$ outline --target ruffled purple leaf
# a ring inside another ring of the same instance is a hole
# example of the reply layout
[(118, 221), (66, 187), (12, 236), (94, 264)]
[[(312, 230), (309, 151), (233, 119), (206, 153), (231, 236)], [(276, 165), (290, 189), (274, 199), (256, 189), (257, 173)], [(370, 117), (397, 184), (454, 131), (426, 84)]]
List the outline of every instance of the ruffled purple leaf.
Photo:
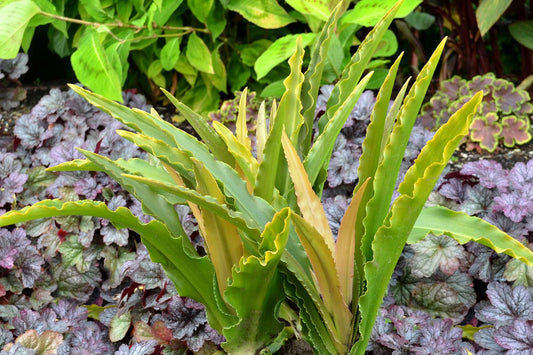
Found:
[(526, 288), (521, 285), (516, 286), (513, 290), (508, 284), (497, 282), (493, 282), (488, 285), (486, 293), (491, 303), (475, 311), (477, 317), (481, 320), (488, 323), (499, 324), (503, 324), (517, 320), (533, 320), (533, 300), (532, 296)]
[(491, 160), (480, 160), (478, 161), (465, 163), (461, 170), (461, 174), (466, 175), (472, 175), (478, 178), (481, 185), (489, 189), (496, 187), (501, 191), (505, 191), (509, 184), (509, 180), (507, 177), (507, 173), (498, 162)]

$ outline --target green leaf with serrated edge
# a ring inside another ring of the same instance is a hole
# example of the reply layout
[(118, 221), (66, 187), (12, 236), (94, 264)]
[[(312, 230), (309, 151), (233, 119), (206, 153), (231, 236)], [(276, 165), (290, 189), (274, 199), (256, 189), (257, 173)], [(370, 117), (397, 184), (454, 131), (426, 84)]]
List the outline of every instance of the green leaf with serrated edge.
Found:
[(268, 47), (268, 49), (261, 54), (254, 63), (254, 68), (258, 80), (262, 78), (270, 72), (275, 67), (286, 60), (293, 55), (297, 48), (296, 42), (299, 36), (302, 38), (302, 45), (305, 47), (312, 43), (316, 37), (316, 34), (312, 33), (303, 33), (301, 34), (293, 34), (284, 36), (278, 39)]
[(274, 214), (274, 210), (262, 199), (252, 196), (248, 192), (246, 184), (230, 166), (215, 159), (205, 145), (192, 136), (174, 126), (170, 123), (140, 110), (130, 109), (119, 104), (76, 86), (71, 86), (71, 88), (95, 106), (108, 113), (127, 126), (146, 135), (163, 141), (171, 146), (181, 149), (185, 152), (190, 152), (192, 156), (203, 162), (209, 170), (222, 185), (225, 195), (234, 198), (238, 210), (251, 220), (256, 220), (258, 225), (262, 226), (269, 222)]
[(65, 162), (45, 169), (48, 171), (103, 171), (101, 167), (87, 159), (75, 159), (67, 162)]
[(191, 65), (200, 71), (205, 73), (214, 74), (214, 70), (211, 55), (209, 49), (202, 39), (194, 32), (189, 35), (186, 47), (186, 51), (185, 53), (188, 60)]
[(214, 198), (210, 196), (205, 196), (194, 190), (174, 184), (166, 184), (160, 181), (149, 179), (136, 175), (123, 175), (126, 179), (137, 181), (150, 186), (164, 192), (176, 195), (201, 207), (209, 210), (231, 223), (244, 232), (256, 250), (260, 234), (260, 226), (257, 225), (255, 220), (248, 219), (240, 212), (231, 210), (225, 205), (221, 204)]
[(294, 21), (291, 16), (287, 14), (285, 10), (278, 4), (276, 0), (232, 0), (226, 6), (231, 10), (240, 13), (244, 18), (258, 26), (264, 28), (273, 29), (282, 27)]
[(267, 224), (261, 236), (260, 256), (243, 257), (233, 270), (231, 282), (224, 294), (225, 299), (236, 311), (239, 321), (236, 325), (225, 329), (223, 333), (227, 340), (223, 345), (224, 350), (233, 353), (250, 354), (255, 353), (273, 340), (283, 327), (282, 323), (276, 319), (277, 307), (284, 298), (282, 279), (278, 267), (283, 252), (287, 242), (290, 228), (289, 217), (289, 209), (285, 208), (275, 214), (273, 220)]
[(533, 252), (521, 243), (515, 239), (489, 223), (479, 218), (464, 213), (451, 210), (441, 206), (433, 206), (428, 208), (424, 208), (420, 214), (408, 238), (407, 243), (412, 244), (416, 243), (424, 238), (427, 234), (432, 233), (436, 235), (445, 234), (456, 240), (459, 244), (464, 244), (470, 241), (474, 241), (490, 248), (498, 253), (504, 253), (533, 267)]
[(278, 108), (265, 146), (263, 160), (259, 166), (254, 194), (264, 199), (268, 202), (272, 202), (275, 187), (279, 190), (282, 196), (286, 191), (280, 190), (287, 188), (289, 176), (287, 172), (287, 166), (285, 161), (282, 156), (281, 147), (281, 138), (283, 129), (287, 130), (290, 136), (295, 131), (295, 127), (300, 126), (303, 122), (300, 112), (301, 107), (300, 98), (301, 86), (304, 78), (301, 72), (301, 68), (303, 56), (303, 49), (299, 40), (298, 45), (296, 50), (289, 61), (291, 70), (291, 74), (284, 80), (286, 90), (282, 98), (283, 108), (283, 114)]
[(164, 89), (161, 89), (166, 96), (170, 101), (188, 121), (202, 140), (217, 158), (231, 166), (234, 166), (234, 159), (228, 151), (228, 149), (224, 141), (208, 123), (207, 119), (192, 110), (187, 106), (179, 101), (170, 93)]
[[(177, 148), (170, 147), (161, 141), (141, 134), (137, 134), (127, 131), (117, 130), (116, 133), (120, 136), (130, 141), (142, 149), (166, 163), (176, 170), (183, 177), (189, 182), (194, 182), (193, 165), (190, 160), (190, 156)], [(161, 172), (162, 181), (173, 181), (172, 179), (166, 171), (160, 167), (155, 167), (151, 166), (146, 168)], [(140, 170), (142, 176), (146, 176), (143, 170)]]
[(307, 290), (298, 279), (292, 274), (286, 274), (284, 280), (284, 289), (286, 296), (296, 304), (298, 308), (298, 312), (302, 329), (302, 334), (307, 341), (313, 348), (316, 354), (336, 354), (335, 344), (320, 313), (317, 308), (315, 301)]
[(377, 24), (367, 36), (351, 59), (350, 63), (344, 69), (340, 80), (335, 86), (327, 103), (326, 113), (322, 117), (319, 122), (319, 131), (321, 132), (327, 123), (333, 116), (340, 106), (348, 97), (358, 82), (371, 59), (381, 40), (386, 32), (403, 1), (401, 0), (395, 4)]
[(78, 150), (93, 162), (101, 166), (109, 176), (116, 180), (122, 187), (138, 199), (141, 203), (144, 212), (164, 222), (171, 232), (177, 236), (186, 235), (179, 221), (179, 217), (173, 206), (165, 197), (154, 192), (150, 187), (135, 181), (127, 180), (122, 177), (123, 174), (132, 172), (123, 168), (115, 162), (107, 158), (91, 152), (80, 149)]
[[(351, 354), (364, 354), (372, 331), (373, 326), (393, 272), (410, 233), (428, 197), (440, 175), (455, 150), (466, 134), (477, 108), (481, 101), (483, 94), (479, 92), (451, 117), (448, 122), (441, 127), (422, 150), (414, 164), (408, 171), (398, 189), (401, 194), (395, 201), (381, 227), (377, 231), (372, 241), (373, 259), (365, 264), (366, 292), (360, 299), (360, 306), (361, 320), (359, 329), (360, 339), (352, 349)], [(413, 100), (414, 96), (409, 95), (406, 101)], [(391, 152), (385, 151), (386, 156)], [(414, 115), (418, 112), (418, 107)]]
[(343, 103), (339, 106), (329, 122), (316, 139), (307, 156), (304, 161), (305, 168), (309, 176), (309, 180), (313, 185), (318, 193), (323, 188), (317, 185), (317, 178), (322, 170), (327, 170), (336, 139), (359, 98), (366, 86), (372, 75), (372, 71), (364, 77), (347, 97)]
[(139, 234), (150, 253), (152, 261), (161, 263), (181, 296), (190, 297), (200, 302), (206, 306), (211, 326), (221, 332), (224, 326), (231, 324), (224, 316), (225, 312), (220, 311), (214, 298), (214, 286), (213, 282), (214, 272), (210, 261), (205, 257), (199, 257), (194, 249), (187, 247), (188, 243), (183, 243), (183, 237), (176, 237), (170, 233), (166, 226), (157, 220), (144, 224), (126, 208), (120, 207), (113, 211), (108, 208), (104, 202), (87, 200), (81, 201), (63, 202), (59, 200), (45, 200), (19, 210), (10, 211), (0, 216), (0, 226), (4, 226), (41, 218), (57, 216), (77, 216), (82, 215), (98, 217), (107, 219), (118, 229), (127, 228)]
[[(381, 154), (380, 162), (375, 172), (375, 178), (373, 182), (373, 190), (374, 194), (367, 204), (366, 215), (363, 221), (364, 229), (364, 233), (362, 247), (364, 256), (366, 261), (372, 260), (372, 240), (376, 232), (382, 225), (388, 212), (400, 167), (411, 132), (413, 126), (441, 54), (445, 44), (446, 38), (439, 45), (431, 57), (422, 69), (415, 82), (411, 88), (398, 115), (398, 118), (393, 130), (389, 137), (385, 149)], [(375, 143), (381, 145), (381, 141)]]
[(475, 13), (476, 19), (481, 36), (484, 36), (489, 30), (498, 20), (503, 14), (513, 1), (511, 0), (481, 0), (477, 8)]
[(112, 65), (110, 59), (105, 52), (104, 48), (100, 40), (100, 34), (95, 30), (88, 26), (81, 37), (78, 48), (71, 56), (72, 67), (78, 79), (82, 83), (96, 92), (117, 101), (122, 102), (122, 95), (120, 75)]
[(335, 30), (340, 14), (340, 8), (341, 4), (339, 4), (327, 20), (315, 42), (311, 50), (309, 67), (305, 73), (305, 79), (302, 85), (302, 93), (301, 97), (302, 107), (302, 113), (304, 120), (304, 125), (301, 130), (300, 135), (300, 146), (301, 152), (305, 157), (309, 150), (311, 143), (316, 104), (316, 100), (321, 83), (323, 73), (330, 44), (332, 39), (335, 35)]
[(256, 173), (259, 165), (257, 161), (246, 147), (238, 141), (229, 128), (228, 128), (218, 121), (213, 121), (213, 127), (226, 143), (228, 150), (232, 155), (247, 179), (252, 184), (250, 185), (255, 186)]
[(0, 58), (5, 59), (11, 59), (16, 57), (19, 52), (25, 30), (29, 22), (40, 10), (38, 6), (31, 0), (17, 0), (19, 1), (4, 2), (4, 5), (0, 5)]
[[(206, 246), (207, 254), (213, 265), (217, 279), (218, 287), (220, 294), (224, 294), (228, 280), (231, 276), (233, 266), (238, 264), (240, 259), (244, 254), (243, 246), (237, 228), (234, 223), (226, 220), (208, 208), (207, 209), (200, 206), (201, 212), (201, 229)], [(216, 181), (202, 163), (191, 157), (197, 182), (196, 191), (202, 195), (212, 197), (218, 204), (222, 206), (226, 205), (225, 198)]]
[(324, 239), (312, 225), (299, 215), (291, 213), (291, 219), (300, 240), (305, 249), (311, 263), (317, 282), (321, 297), (327, 310), (332, 316), (335, 328), (329, 330), (334, 332), (338, 337), (342, 345), (342, 353), (346, 352), (346, 346), (349, 342), (351, 334), (351, 328), (352, 314), (344, 301), (343, 297), (340, 290), (340, 284), (333, 255), (326, 243)]
[[(383, 153), (389, 137), (392, 132), (392, 129), (399, 113), (408, 87), (410, 82), (411, 78), (408, 78), (398, 93), (394, 100), (392, 105), (389, 110), (386, 114), (386, 117), (383, 132), (383, 137), (381, 141), (381, 147), (380, 152)], [(384, 155), (380, 154), (380, 159), (382, 159)]]
[(331, 12), (329, 7), (330, 1), (322, 0), (285, 0), (288, 4), (300, 13), (313, 16), (321, 20), (326, 21), (330, 15)]
[(332, 255), (335, 250), (335, 241), (329, 225), (329, 223), (320, 200), (313, 190), (306, 173), (303, 165), (295, 149), (285, 132), (283, 130), (282, 141), (283, 148), (288, 165), (289, 173), (293, 183), (299, 209), (304, 219), (312, 226), (313, 226), (322, 237), (329, 250)]

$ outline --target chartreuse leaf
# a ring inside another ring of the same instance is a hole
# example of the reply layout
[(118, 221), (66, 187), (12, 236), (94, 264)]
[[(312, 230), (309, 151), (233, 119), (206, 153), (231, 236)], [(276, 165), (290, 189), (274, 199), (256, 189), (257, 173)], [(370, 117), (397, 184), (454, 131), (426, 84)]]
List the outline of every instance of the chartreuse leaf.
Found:
[(332, 39), (335, 35), (335, 30), (341, 10), (342, 2), (337, 5), (337, 6), (324, 25), (312, 48), (310, 56), (310, 62), (307, 70), (305, 73), (305, 79), (302, 85), (302, 93), (301, 97), (302, 107), (302, 113), (304, 120), (304, 126), (301, 130), (300, 135), (300, 144), (301, 152), (304, 157), (308, 153), (311, 143), (313, 126), (314, 122), (316, 104), (316, 100), (321, 83), (323, 73), (330, 44)]
[(129, 310), (124, 313), (120, 314), (116, 313), (111, 320), (109, 332), (109, 337), (112, 342), (116, 342), (122, 340), (125, 336), (131, 324), (131, 313)]
[[(203, 230), (203, 237), (206, 244), (206, 251), (214, 267), (220, 294), (224, 294), (228, 280), (231, 276), (233, 266), (238, 264), (240, 259), (244, 254), (243, 246), (237, 229), (235, 225), (207, 209), (200, 207), (201, 211)], [(214, 198), (219, 205), (226, 205), (225, 197), (219, 188), (215, 179), (200, 161), (192, 158), (197, 185), (196, 190), (199, 194), (210, 196)]]
[(278, 266), (283, 252), (288, 239), (290, 227), (289, 218), (289, 209), (285, 208), (275, 214), (273, 220), (267, 224), (261, 235), (261, 244), (259, 248), (260, 256), (253, 256), (243, 257), (233, 270), (232, 279), (224, 294), (225, 299), (236, 311), (239, 321), (235, 326), (224, 329), (224, 334), (227, 340), (223, 345), (224, 349), (230, 353), (243, 354), (253, 354), (274, 340), (283, 327), (282, 323), (276, 319), (277, 307), (284, 298), (282, 280)]
[(78, 79), (94, 91), (112, 99), (117, 101), (122, 102), (122, 95), (120, 73), (117, 72), (106, 53), (100, 39), (100, 34), (91, 27), (86, 27), (80, 40), (78, 49), (71, 56), (72, 67)]
[(332, 255), (335, 250), (335, 243), (333, 235), (329, 226), (329, 223), (320, 200), (313, 190), (303, 165), (297, 153), (290, 140), (284, 131), (282, 135), (282, 143), (288, 165), (288, 169), (293, 183), (299, 209), (303, 217), (323, 238), (325, 243), (329, 249)]
[(369, 184), (370, 178), (368, 178), (361, 186), (354, 195), (342, 219), (338, 232), (337, 241), (335, 247), (335, 263), (340, 282), (340, 289), (346, 303), (350, 305), (353, 297), (355, 305), (358, 303), (359, 293), (362, 288), (364, 278), (363, 269), (363, 256), (361, 250), (361, 239), (356, 234), (355, 226), (359, 208), (365, 206), (360, 204), (364, 193)]
[(286, 0), (286, 2), (300, 13), (316, 17), (323, 21), (327, 20), (331, 12), (328, 4), (332, 2), (329, 1), (319, 0)]
[[(360, 299), (361, 324), (359, 329), (360, 339), (351, 353), (356, 354), (364, 354), (377, 314), (396, 264), (400, 256), (406, 241), (429, 195), (451, 156), (463, 138), (467, 133), (473, 117), (483, 97), (483, 93), (479, 92), (450, 118), (448, 122), (439, 129), (423, 149), (413, 165), (408, 171), (398, 190), (401, 194), (393, 204), (381, 227), (377, 231), (372, 243), (373, 259), (365, 264), (366, 292)], [(415, 97), (416, 93), (407, 97), (408, 102)], [(392, 132), (391, 141), (395, 138)], [(391, 153), (386, 150), (385, 154)], [(414, 115), (418, 112), (418, 107)]]
[(339, 278), (337, 274), (333, 255), (326, 243), (325, 240), (311, 224), (303, 218), (295, 213), (291, 213), (291, 221), (311, 263), (313, 272), (316, 277), (317, 286), (326, 309), (333, 319), (334, 329), (329, 328), (330, 335), (338, 340), (335, 345), (338, 353), (346, 353), (348, 344), (350, 340), (352, 315), (341, 294)]
[(20, 49), (25, 30), (29, 22), (34, 16), (40, 12), (39, 8), (32, 0), (20, 0), (11, 2), (5, 1), (0, 7), (0, 58), (5, 59), (11, 59), (16, 57)]
[(279, 107), (276, 112), (275, 118), (265, 145), (263, 160), (259, 166), (254, 194), (264, 199), (268, 202), (273, 201), (274, 189), (276, 186), (283, 196), (285, 191), (279, 189), (284, 189), (288, 188), (288, 181), (289, 177), (287, 173), (286, 163), (281, 154), (281, 141), (282, 131), (286, 130), (289, 136), (294, 137), (297, 133), (297, 129), (304, 122), (300, 112), (301, 108), (300, 98), (301, 86), (304, 78), (301, 72), (301, 67), (303, 59), (303, 49), (299, 40), (298, 48), (289, 61), (291, 69), (291, 73), (284, 81), (286, 91), (283, 96)]
[(74, 160), (62, 163), (46, 169), (48, 171), (103, 171), (101, 167), (87, 159), (74, 159)]
[(0, 226), (4, 226), (41, 218), (57, 216), (77, 216), (82, 215), (98, 217), (107, 219), (117, 228), (127, 228), (139, 234), (150, 253), (152, 261), (160, 263), (175, 286), (181, 296), (190, 297), (205, 305), (207, 310), (210, 324), (216, 329), (221, 332), (224, 327), (232, 323), (232, 319), (226, 317), (227, 310), (220, 310), (214, 297), (214, 272), (211, 262), (205, 257), (199, 257), (193, 248), (188, 248), (187, 243), (183, 244), (183, 236), (176, 236), (170, 232), (165, 225), (157, 220), (144, 224), (126, 208), (120, 207), (113, 211), (108, 208), (104, 202), (92, 201), (88, 200), (63, 202), (59, 200), (45, 200), (19, 210), (12, 210), (0, 216)]
[(259, 165), (257, 161), (253, 156), (250, 150), (243, 145), (233, 134), (231, 130), (218, 121), (213, 121), (213, 127), (226, 143), (228, 151), (232, 154), (238, 166), (243, 173), (247, 181), (252, 187), (255, 186), (255, 181), (257, 172)]
[(309, 180), (315, 187), (315, 191), (321, 191), (322, 187), (317, 185), (317, 179), (320, 173), (327, 170), (336, 139), (368, 82), (372, 76), (372, 72), (364, 77), (347, 97), (343, 103), (338, 108), (326, 126), (316, 139), (307, 156), (304, 161), (305, 168), (309, 176)]
[(227, 3), (228, 8), (241, 14), (244, 18), (260, 27), (264, 28), (273, 29), (282, 27), (294, 21), (291, 16), (287, 14), (285, 10), (280, 6), (276, 0), (232, 0)]
[(239, 142), (249, 151), (251, 151), (251, 144), (250, 140), (248, 136), (248, 130), (247, 123), (246, 108), (248, 88), (245, 88), (242, 93), (239, 103), (239, 107), (237, 119), (236, 124), (236, 136)]
[(258, 112), (256, 120), (256, 139), (257, 159), (258, 163), (261, 163), (263, 159), (263, 154), (268, 134), (267, 128), (266, 115), (265, 102), (263, 101), (260, 106)]
[(186, 48), (186, 56), (190, 64), (198, 70), (210, 74), (215, 74), (211, 54), (209, 49), (202, 39), (194, 32), (189, 35)]
[(464, 244), (470, 241), (474, 241), (490, 248), (498, 253), (504, 253), (533, 267), (533, 252), (520, 242), (489, 223), (479, 218), (464, 213), (451, 210), (441, 206), (433, 206), (428, 208), (424, 208), (420, 214), (408, 238), (407, 243), (412, 244), (416, 243), (424, 238), (427, 234), (431, 233), (436, 235), (445, 234), (456, 240), (459, 244)]
[[(345, 18), (343, 18), (343, 23), (355, 23), (366, 27), (374, 26), (381, 18), (385, 13), (388, 10), (396, 3), (396, 0), (361, 0), (356, 5), (353, 10), (346, 14)], [(423, 0), (405, 0), (395, 16), (397, 18), (401, 18), (406, 16), (414, 10)]]
[(338, 109), (346, 100), (358, 82), (387, 30), (395, 15), (402, 4), (404, 0), (400, 0), (394, 5), (376, 25), (367, 36), (351, 59), (350, 63), (346, 66), (338, 83), (336, 84), (328, 101), (326, 113), (322, 117), (319, 122), (319, 131), (322, 131), (328, 120), (330, 120)]
[(202, 140), (209, 148), (215, 157), (231, 166), (233, 166), (234, 161), (232, 157), (228, 152), (227, 146), (224, 141), (207, 122), (207, 119), (192, 110), (187, 106), (179, 101), (170, 93), (164, 89), (162, 89), (163, 92), (171, 102), (180, 112), (194, 129), (196, 133), (200, 136)]
[(401, 163), (411, 132), (413, 126), (441, 54), (445, 44), (445, 38), (439, 45), (427, 63), (422, 69), (404, 101), (404, 103), (400, 110), (398, 119), (390, 136), (375, 174), (375, 178), (373, 184), (374, 195), (367, 205), (366, 212), (366, 216), (363, 221), (364, 227), (364, 234), (362, 247), (366, 262), (372, 260), (372, 253), (371, 244), (375, 233), (382, 225), (388, 212)]

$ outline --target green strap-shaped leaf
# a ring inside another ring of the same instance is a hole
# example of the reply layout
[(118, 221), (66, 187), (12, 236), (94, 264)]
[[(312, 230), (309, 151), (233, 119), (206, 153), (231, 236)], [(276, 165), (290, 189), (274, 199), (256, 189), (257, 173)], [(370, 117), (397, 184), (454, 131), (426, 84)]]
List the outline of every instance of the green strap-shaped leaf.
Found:
[(407, 243), (412, 244), (417, 243), (430, 233), (437, 235), (445, 234), (451, 237), (461, 244), (465, 244), (470, 241), (474, 241), (490, 248), (499, 253), (504, 253), (533, 267), (533, 252), (517, 240), (502, 231), (493, 225), (477, 217), (469, 215), (463, 212), (457, 212), (441, 206), (433, 206), (428, 208), (424, 208), (420, 214), (408, 238)]
[(94, 163), (100, 166), (105, 172), (119, 183), (122, 187), (133, 195), (141, 202), (144, 212), (163, 222), (175, 236), (186, 235), (179, 221), (179, 217), (173, 206), (164, 196), (156, 193), (148, 186), (138, 182), (123, 178), (122, 174), (132, 174), (133, 172), (125, 169), (113, 161), (107, 158), (91, 152), (79, 149), (81, 153)]
[(19, 52), (25, 30), (29, 22), (34, 16), (40, 12), (39, 8), (32, 0), (19, 0), (17, 1), (4, 1), (4, 4), (0, 5), (0, 58), (5, 59), (11, 59), (16, 57)]
[(322, 191), (322, 186), (317, 179), (320, 174), (327, 169), (331, 155), (333, 151), (336, 139), (359, 98), (366, 86), (372, 76), (372, 72), (364, 77), (347, 97), (343, 103), (338, 108), (324, 129), (316, 139), (304, 162), (305, 169), (309, 176), (309, 180), (313, 185), (318, 194)]
[(302, 107), (302, 113), (304, 120), (304, 125), (301, 130), (300, 135), (300, 149), (302, 156), (306, 156), (309, 150), (311, 143), (316, 104), (316, 100), (321, 83), (323, 71), (325, 66), (330, 44), (332, 39), (335, 35), (335, 30), (341, 10), (342, 2), (340, 2), (335, 9), (322, 28), (321, 32), (313, 45), (310, 56), (310, 62), (307, 70), (305, 73), (305, 79), (302, 85), (302, 93), (301, 97)]
[(179, 101), (170, 93), (164, 89), (162, 89), (163, 93), (188, 121), (202, 140), (209, 148), (213, 154), (218, 159), (227, 163), (228, 165), (233, 166), (234, 161), (232, 157), (228, 152), (228, 149), (224, 141), (207, 122), (207, 119), (193, 111), (187, 106)]
[(205, 196), (194, 190), (174, 184), (169, 184), (156, 180), (146, 178), (136, 175), (128, 175), (126, 174), (122, 176), (129, 180), (140, 182), (153, 188), (162, 193), (164, 192), (178, 196), (203, 208), (211, 211), (234, 225), (245, 233), (255, 245), (256, 250), (260, 234), (260, 227), (256, 224), (254, 220), (247, 219), (242, 213), (228, 209), (226, 205), (221, 204), (214, 198), (210, 196)]
[(78, 79), (87, 86), (96, 92), (116, 101), (122, 102), (122, 95), (120, 73), (116, 71), (105, 51), (100, 39), (100, 34), (91, 27), (86, 27), (80, 40), (78, 49), (71, 56), (72, 67)]
[(399, 0), (377, 24), (367, 36), (351, 59), (350, 63), (346, 66), (338, 83), (336, 84), (328, 101), (326, 113), (322, 117), (319, 122), (319, 131), (322, 131), (326, 124), (334, 115), (338, 108), (348, 97), (358, 82), (376, 50), (379, 43), (386, 32), (403, 1)]
[(104, 171), (101, 167), (87, 159), (74, 159), (74, 160), (66, 162), (50, 167), (45, 170), (49, 171)]
[(390, 136), (381, 161), (376, 171), (373, 183), (374, 194), (372, 198), (369, 202), (366, 209), (366, 216), (363, 222), (364, 226), (364, 234), (362, 248), (366, 261), (372, 260), (372, 252), (371, 243), (377, 230), (381, 227), (389, 209), (397, 178), (406, 147), (408, 143), (411, 132), (413, 126), (441, 54), (445, 44), (445, 38), (437, 48), (418, 76), (415, 82), (409, 92), (400, 111), (398, 119)]
[[(232, 223), (214, 213), (209, 209), (201, 207), (201, 219), (199, 222), (205, 243), (208, 255), (214, 267), (220, 294), (224, 294), (228, 281), (231, 276), (233, 266), (238, 264), (240, 259), (244, 254), (243, 246), (236, 226)], [(192, 158), (197, 185), (196, 189), (200, 194), (214, 198), (217, 203), (223, 206), (226, 201), (214, 178), (201, 162)]]
[(289, 61), (291, 69), (291, 73), (284, 81), (286, 90), (282, 98), (275, 117), (273, 126), (268, 137), (264, 150), (264, 156), (259, 168), (254, 194), (269, 202), (273, 201), (274, 187), (277, 187), (281, 195), (285, 195), (289, 179), (286, 162), (282, 157), (281, 146), (281, 141), (282, 131), (285, 130), (292, 139), (297, 137), (299, 127), (303, 124), (303, 119), (300, 112), (301, 108), (300, 96), (302, 83), (304, 79), (301, 69), (304, 51), (301, 45), (301, 41), (297, 41), (297, 49)]
[(373, 259), (365, 264), (365, 276), (367, 280), (367, 290), (360, 300), (361, 321), (360, 326), (360, 339), (353, 349), (354, 354), (364, 354), (376, 318), (391, 277), (409, 235), (432, 189), (456, 148), (467, 133), (473, 117), (482, 99), (483, 93), (479, 92), (450, 118), (448, 122), (440, 128), (422, 150), (414, 164), (408, 171), (398, 190), (401, 194), (393, 204), (382, 226), (378, 229), (372, 243)]
[(220, 311), (214, 298), (213, 269), (209, 259), (197, 255), (193, 248), (187, 248), (183, 241), (183, 236), (176, 238), (161, 222), (154, 220), (146, 224), (142, 223), (127, 208), (121, 207), (114, 211), (110, 210), (104, 202), (85, 200), (81, 201), (63, 202), (59, 200), (45, 200), (19, 210), (10, 211), (0, 216), (0, 226), (4, 226), (41, 218), (60, 216), (76, 216), (83, 215), (104, 218), (110, 220), (116, 228), (128, 228), (141, 236), (143, 242), (149, 250), (152, 261), (160, 263), (175, 286), (181, 296), (191, 297), (205, 305), (209, 316), (210, 325), (220, 331), (226, 326), (232, 324), (232, 319), (227, 319), (226, 312)]
[(283, 327), (282, 323), (277, 320), (276, 313), (278, 305), (284, 298), (282, 279), (278, 267), (283, 252), (287, 242), (290, 228), (289, 217), (289, 209), (285, 208), (275, 214), (273, 220), (267, 224), (261, 236), (260, 257), (255, 256), (243, 257), (233, 270), (231, 283), (224, 294), (226, 300), (236, 311), (240, 322), (229, 328), (224, 329), (224, 334), (227, 340), (223, 345), (224, 349), (230, 353), (241, 354), (254, 354), (267, 345), (276, 337)]

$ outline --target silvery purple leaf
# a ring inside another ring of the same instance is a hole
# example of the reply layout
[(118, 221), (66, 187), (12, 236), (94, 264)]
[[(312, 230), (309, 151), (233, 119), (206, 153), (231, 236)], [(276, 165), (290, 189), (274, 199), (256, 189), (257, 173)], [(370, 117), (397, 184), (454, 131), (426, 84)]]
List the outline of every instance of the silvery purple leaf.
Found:
[(491, 189), (495, 187), (504, 192), (509, 185), (507, 177), (507, 173), (498, 162), (491, 160), (480, 160), (478, 161), (465, 163), (461, 170), (461, 174), (466, 175), (473, 175), (480, 179), (480, 184), (485, 187)]
[(533, 320), (533, 300), (531, 295), (525, 287), (521, 285), (516, 286), (513, 290), (507, 283), (493, 282), (487, 286), (487, 295), (491, 304), (476, 310), (476, 316), (481, 320), (488, 323), (499, 324), (504, 324), (511, 321), (518, 320)]

